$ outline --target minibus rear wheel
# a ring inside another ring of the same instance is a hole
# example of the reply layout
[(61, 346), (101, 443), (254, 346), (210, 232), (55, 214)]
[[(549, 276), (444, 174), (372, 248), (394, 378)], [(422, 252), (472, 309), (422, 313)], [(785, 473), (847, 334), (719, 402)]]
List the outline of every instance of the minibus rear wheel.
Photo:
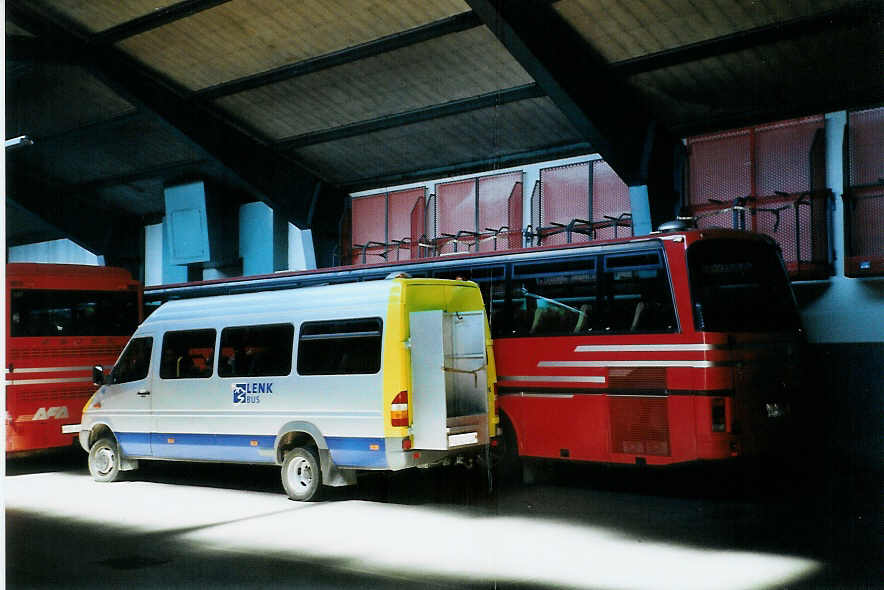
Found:
[(322, 480), (320, 465), (315, 453), (310, 449), (298, 447), (286, 452), (281, 471), (283, 485), (289, 498), (296, 501), (308, 501), (318, 499)]
[(92, 446), (89, 452), (88, 463), (90, 472), (94, 480), (98, 482), (111, 482), (117, 479), (120, 473), (120, 461), (119, 452), (116, 444), (112, 439), (106, 438), (101, 438)]

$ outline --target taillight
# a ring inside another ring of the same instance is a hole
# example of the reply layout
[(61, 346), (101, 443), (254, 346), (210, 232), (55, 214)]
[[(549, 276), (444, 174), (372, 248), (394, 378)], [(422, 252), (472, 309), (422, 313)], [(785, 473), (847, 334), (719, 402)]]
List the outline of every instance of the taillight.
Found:
[(726, 411), (725, 400), (720, 398), (716, 398), (712, 400), (711, 412), (712, 422), (712, 432), (726, 432)]
[(403, 390), (396, 395), (392, 401), (391, 408), (391, 425), (395, 427), (400, 426), (409, 427), (408, 402), (408, 394), (407, 390)]

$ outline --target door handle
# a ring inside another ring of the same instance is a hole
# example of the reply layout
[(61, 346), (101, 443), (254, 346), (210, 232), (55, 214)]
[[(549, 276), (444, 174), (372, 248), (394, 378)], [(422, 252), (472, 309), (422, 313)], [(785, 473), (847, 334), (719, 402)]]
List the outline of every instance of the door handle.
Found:
[(150, 395), (150, 391), (144, 389), (142, 390), (137, 391), (137, 395), (141, 396), (142, 397)]

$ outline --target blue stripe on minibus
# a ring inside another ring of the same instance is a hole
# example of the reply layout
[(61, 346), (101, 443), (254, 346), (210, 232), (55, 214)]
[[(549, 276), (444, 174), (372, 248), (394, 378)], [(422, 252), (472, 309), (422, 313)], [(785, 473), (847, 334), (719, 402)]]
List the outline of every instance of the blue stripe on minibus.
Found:
[(150, 435), (147, 433), (138, 433), (116, 432), (115, 435), (123, 455), (130, 456), (150, 456)]
[[(236, 461), (255, 463), (275, 463), (275, 436), (256, 435), (201, 434), (185, 433), (116, 433), (123, 454), (129, 456), (154, 457), (162, 459), (176, 459)], [(385, 449), (385, 438), (327, 437), (326, 440), (332, 460), (339, 467), (383, 468), (388, 466)]]
[(327, 442), (332, 460), (337, 466), (344, 467), (383, 468), (388, 467), (385, 448), (385, 439), (381, 438), (325, 437)]
[(203, 434), (179, 433), (151, 433), (151, 455), (157, 458), (232, 461), (238, 461), (254, 463), (275, 463), (275, 456), (273, 452), (276, 436)]

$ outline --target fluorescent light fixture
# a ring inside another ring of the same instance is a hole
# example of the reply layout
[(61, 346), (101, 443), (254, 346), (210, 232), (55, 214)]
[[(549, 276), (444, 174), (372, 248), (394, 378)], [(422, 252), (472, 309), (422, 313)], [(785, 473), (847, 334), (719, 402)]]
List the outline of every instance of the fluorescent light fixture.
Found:
[(15, 149), (32, 145), (34, 144), (34, 140), (26, 135), (22, 135), (17, 137), (5, 140), (5, 146), (7, 150), (11, 149)]

